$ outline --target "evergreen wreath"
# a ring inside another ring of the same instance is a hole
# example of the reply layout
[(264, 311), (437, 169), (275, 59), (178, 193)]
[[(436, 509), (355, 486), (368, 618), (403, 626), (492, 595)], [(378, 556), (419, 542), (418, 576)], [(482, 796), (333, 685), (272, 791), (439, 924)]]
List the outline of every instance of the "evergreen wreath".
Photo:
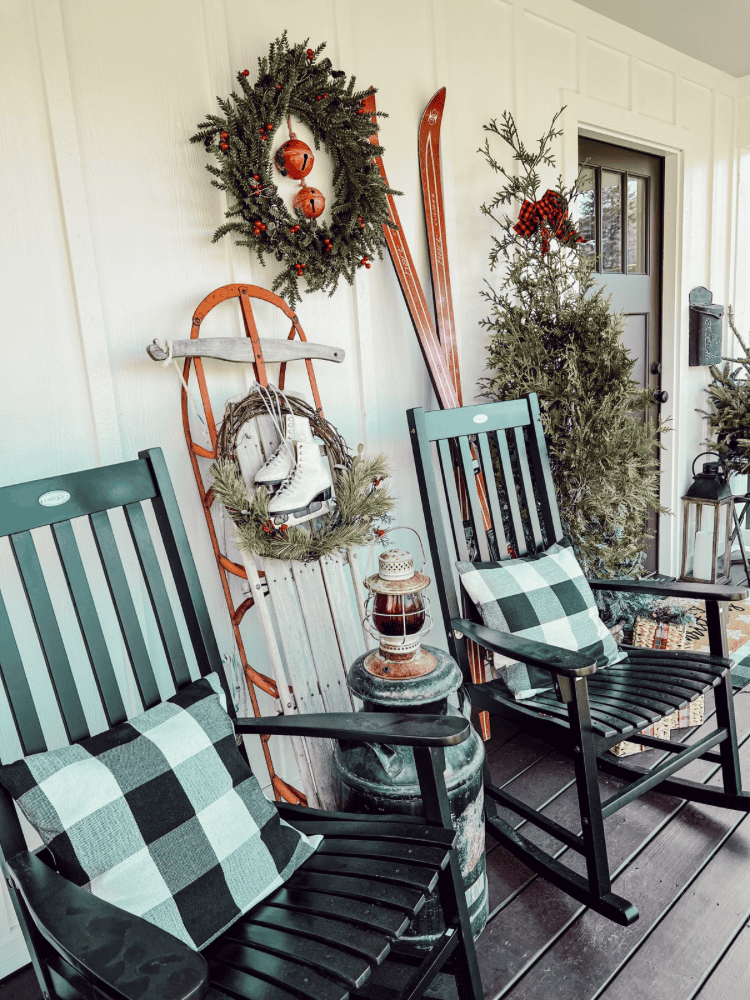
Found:
[(325, 517), (316, 519), (318, 528), (311, 526), (309, 531), (297, 526), (274, 526), (269, 513), (270, 492), (262, 485), (252, 496), (242, 477), (234, 450), (238, 431), (248, 419), (266, 413), (262, 401), (252, 395), (236, 404), (229, 404), (217, 438), (217, 460), (210, 469), (214, 494), (226, 509), (235, 526), (237, 543), (241, 551), (274, 559), (307, 562), (319, 559), (343, 548), (365, 545), (385, 534), (394, 502), (382, 482), (391, 475), (384, 455), (368, 459), (363, 457), (361, 444), (355, 457), (350, 456), (344, 440), (335, 428), (307, 403), (294, 397), (280, 398), (281, 411), (308, 417), (314, 434), (324, 440), (334, 465), (334, 492), (333, 509)]
[[(268, 58), (258, 59), (258, 79), (250, 84), (248, 69), (236, 74), (242, 92), (231, 92), (229, 99), (216, 98), (223, 115), (208, 114), (190, 142), (203, 142), (220, 164), (205, 167), (214, 177), (211, 184), (229, 194), (228, 221), (215, 230), (212, 243), (231, 232), (237, 245), (248, 246), (264, 267), (267, 253), (286, 265), (271, 286), (295, 308), (300, 299), (299, 280), (304, 276), (308, 292), (323, 290), (332, 295), (342, 275), (351, 285), (358, 267), (368, 267), (375, 256), (382, 258), (385, 241), (383, 225), (396, 229), (389, 216), (387, 194), (400, 194), (385, 185), (374, 159), (384, 154), (383, 148), (370, 143), (370, 135), (378, 130), (362, 103), (375, 89), (355, 90), (356, 78), (333, 68), (329, 58), (318, 59), (326, 43), (307, 49), (307, 41), (289, 48), (286, 31), (270, 45)], [(323, 143), (333, 162), (333, 183), (335, 194), (330, 224), (306, 218), (300, 208), (289, 210), (278, 193), (271, 154), (274, 134), (292, 116), (311, 128), (316, 150)]]

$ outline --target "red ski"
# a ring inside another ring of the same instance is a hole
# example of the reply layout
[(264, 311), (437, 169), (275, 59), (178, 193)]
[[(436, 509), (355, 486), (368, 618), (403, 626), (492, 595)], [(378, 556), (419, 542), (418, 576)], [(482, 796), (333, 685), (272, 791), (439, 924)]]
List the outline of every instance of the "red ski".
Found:
[(462, 401), (460, 374), (448, 260), (447, 256), (440, 156), (440, 133), (447, 89), (443, 87), (433, 97), (425, 109), (419, 129), (418, 150), (430, 263), (437, 330), (453, 380), (460, 405)]
[[(394, 230), (387, 226), (383, 227), (387, 244), (415, 331), (441, 408), (453, 408), (460, 405), (459, 397), (434, 326), (427, 302), (420, 284), (408, 246), (405, 240), (393, 196), (388, 194), (389, 213), (391, 219), (399, 228)], [(363, 103), (363, 109), (374, 116), (376, 108), (374, 94), (369, 94)], [(385, 184), (389, 187), (381, 156), (375, 160)], [(370, 137), (371, 144), (380, 145), (378, 137), (376, 133)]]

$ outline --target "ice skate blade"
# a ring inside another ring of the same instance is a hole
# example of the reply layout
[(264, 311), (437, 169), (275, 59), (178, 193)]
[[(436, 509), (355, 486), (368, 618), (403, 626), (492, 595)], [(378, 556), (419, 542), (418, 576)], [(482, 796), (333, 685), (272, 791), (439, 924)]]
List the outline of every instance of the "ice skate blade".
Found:
[(314, 518), (323, 517), (331, 511), (331, 490), (327, 489), (315, 497), (306, 508), (277, 512), (270, 515), (272, 523), (278, 526), (284, 524), (289, 527), (306, 522)]

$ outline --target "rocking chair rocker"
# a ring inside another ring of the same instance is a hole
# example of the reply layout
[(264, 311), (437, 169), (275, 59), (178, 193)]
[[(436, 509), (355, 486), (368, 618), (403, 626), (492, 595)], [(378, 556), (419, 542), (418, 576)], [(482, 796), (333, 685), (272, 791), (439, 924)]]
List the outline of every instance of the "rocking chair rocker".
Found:
[[(157, 718), (173, 722), (173, 708), (162, 704), (175, 689), (189, 706), (191, 677), (219, 677), (209, 686), (223, 689), (236, 734), (319, 737), (413, 746), (425, 811), (424, 822), (402, 817), (364, 817), (279, 803), (278, 815), (304, 833), (324, 837), (315, 852), (281, 885), (247, 911), (199, 952), (166, 931), (90, 892), (60, 873), (60, 855), (46, 848), (29, 851), (10, 794), (0, 786), (0, 862), (45, 1000), (198, 1000), (207, 993), (214, 1000), (346, 1000), (350, 998), (419, 998), (439, 974), (454, 976), (459, 1000), (481, 1000), (482, 993), (444, 782), (444, 746), (462, 742), (471, 732), (465, 720), (450, 717), (344, 714), (237, 719), (193, 560), (161, 450), (152, 448), (135, 461), (0, 489), (0, 715), (11, 722), (0, 733), (3, 763), (16, 762), (68, 742), (65, 759), (99, 767), (80, 743), (94, 731), (101, 756), (128, 743), (128, 734), (156, 729), (119, 725), (156, 705)], [(416, 951), (405, 938), (412, 919), (432, 890), (439, 893), (446, 929), (431, 951)], [(186, 791), (172, 786), (168, 803), (152, 789), (146, 799), (146, 826), (173, 820)], [(180, 849), (165, 853), (171, 878), (186, 856), (204, 857), (208, 833), (193, 852), (193, 819), (179, 826)], [(166, 777), (146, 759), (144, 784), (138, 787), (132, 756), (117, 757), (128, 795)], [(120, 850), (125, 825), (99, 818), (94, 826), (107, 851)], [(221, 751), (236, 785), (247, 766), (235, 758), (230, 726)], [(199, 739), (200, 773), (188, 790), (205, 801), (207, 765)], [(105, 638), (104, 621), (119, 622), (122, 643)], [(50, 764), (34, 764), (33, 775), (49, 786)], [(92, 808), (89, 781), (84, 795), (76, 795), (84, 814)], [(150, 872), (160, 838), (150, 842), (144, 867)], [(181, 762), (185, 743), (173, 736), (171, 745)], [(218, 893), (215, 880), (207, 882), (211, 907)], [(202, 908), (193, 906), (189, 918), (203, 921)], [(217, 831), (236, 830), (235, 815)], [(111, 788), (96, 770), (96, 787)], [(283, 849), (277, 844), (267, 848), (270, 858)]]
[[(494, 837), (524, 863), (576, 899), (619, 924), (628, 925), (639, 917), (635, 905), (611, 891), (603, 819), (653, 788), (683, 799), (750, 812), (750, 793), (742, 790), (722, 602), (745, 599), (748, 590), (709, 584), (620, 579), (588, 581), (592, 589), (684, 597), (705, 601), (710, 647), (710, 654), (626, 648), (627, 658), (598, 671), (590, 656), (487, 627), (457, 581), (456, 560), (473, 562), (477, 569), (496, 567), (509, 558), (538, 554), (563, 538), (536, 393), (518, 400), (430, 412), (417, 407), (407, 413), (429, 540), (449, 649), (462, 667), (472, 704), (480, 711), (480, 721), (488, 739), (488, 717), (512, 721), (573, 759), (582, 834), (570, 831), (500, 788), (486, 782), (486, 824)], [(624, 765), (603, 752), (714, 687), (717, 731), (687, 746), (640, 735), (637, 741), (667, 753), (667, 759), (650, 770)], [(517, 701), (499, 679), (485, 681), (485, 649), (550, 673), (555, 689)], [(585, 858), (587, 877), (581, 876), (520, 834), (496, 812), (504, 806)], [(720, 764), (724, 790), (672, 776), (697, 757)], [(627, 779), (630, 783), (602, 803), (597, 782), (597, 768)]]

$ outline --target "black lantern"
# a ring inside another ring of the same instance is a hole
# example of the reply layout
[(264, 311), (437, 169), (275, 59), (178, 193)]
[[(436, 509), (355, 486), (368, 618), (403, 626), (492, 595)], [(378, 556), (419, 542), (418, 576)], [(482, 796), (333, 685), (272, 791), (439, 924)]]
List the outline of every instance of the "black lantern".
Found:
[(703, 464), (701, 473), (695, 474), (695, 462), (704, 455), (712, 455), (717, 453), (705, 452), (693, 461), (693, 483), (683, 498), (683, 542), (681, 579), (689, 581), (716, 583), (724, 584), (730, 581), (733, 494), (728, 482), (726, 467), (720, 460)]

